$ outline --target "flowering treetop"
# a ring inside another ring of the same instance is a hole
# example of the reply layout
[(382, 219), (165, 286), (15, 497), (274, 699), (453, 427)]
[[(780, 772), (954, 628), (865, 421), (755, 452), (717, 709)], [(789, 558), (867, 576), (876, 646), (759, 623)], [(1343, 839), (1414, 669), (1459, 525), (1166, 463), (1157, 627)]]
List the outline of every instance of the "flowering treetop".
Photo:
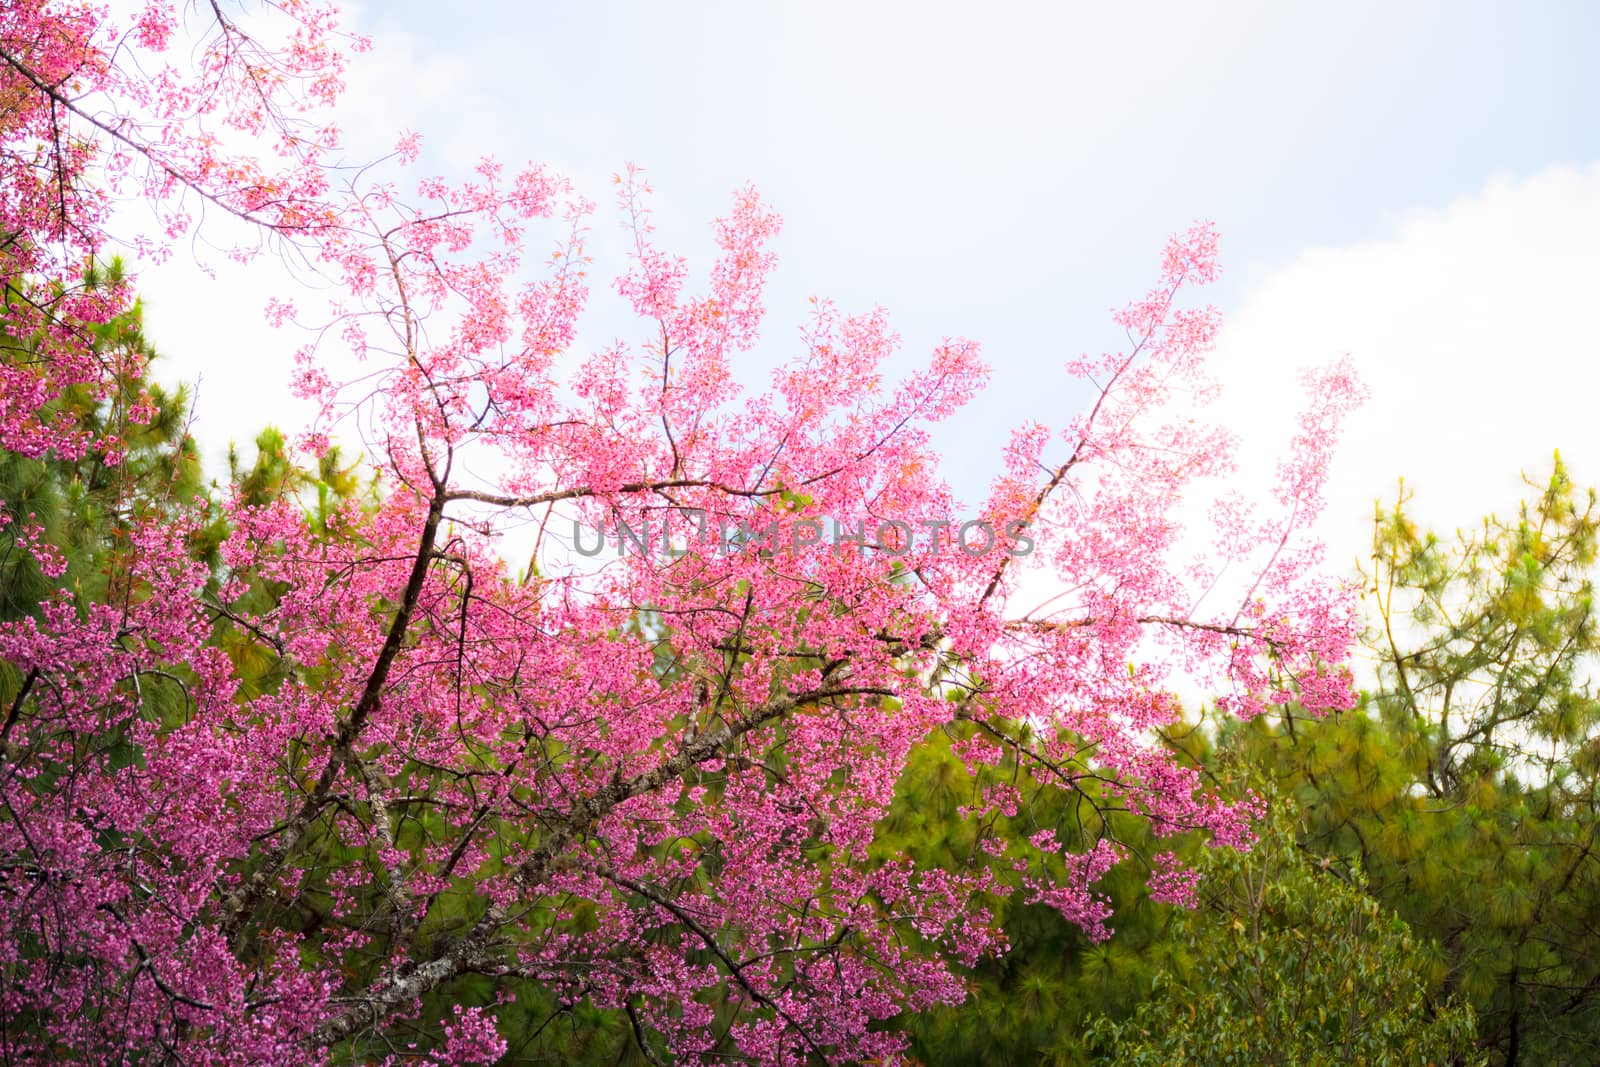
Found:
[[(127, 527), (119, 597), (85, 605), (64, 594), (0, 630), (0, 654), (24, 679), (5, 718), (0, 829), (0, 1042), (14, 1061), (168, 1054), (193, 1062), (322, 1062), (329, 1057), (485, 1063), (506, 1050), (494, 1010), (435, 1007), (470, 978), (491, 981), (500, 1011), (528, 991), (624, 1012), (646, 1060), (893, 1061), (905, 1044), (885, 1020), (964, 996), (959, 968), (1005, 948), (986, 901), (1020, 894), (1104, 938), (1110, 911), (1093, 882), (1128, 853), (1100, 824), (1009, 833), (1034, 802), (995, 769), (1019, 768), (1047, 787), (1145, 814), (1160, 837), (1200, 829), (1222, 844), (1246, 845), (1253, 805), (1221, 800), (1152, 737), (1179, 714), (1169, 672), (1202, 672), (1241, 715), (1295, 699), (1319, 711), (1351, 703), (1340, 662), (1353, 635), (1348, 590), (1315, 574), (1298, 532), (1313, 515), (1338, 423), (1361, 391), (1345, 364), (1311, 375), (1307, 411), (1271, 500), (1217, 505), (1211, 554), (1179, 563), (1180, 507), (1199, 479), (1228, 469), (1231, 435), (1174, 413), (1176, 399), (1209, 392), (1203, 361), (1218, 321), (1180, 298), (1216, 275), (1216, 234), (1201, 225), (1168, 244), (1153, 290), (1117, 315), (1129, 345), (1066, 368), (1096, 390), (1093, 406), (1061, 427), (1019, 427), (978, 517), (989, 541), (974, 552), (928, 450), (928, 429), (974, 395), (986, 373), (974, 342), (949, 338), (917, 373), (890, 387), (879, 368), (898, 343), (885, 318), (816, 303), (795, 353), (757, 394), (740, 388), (736, 361), (757, 342), (779, 217), (748, 189), (715, 229), (720, 252), (703, 290), (690, 289), (686, 264), (653, 244), (642, 175), (618, 178), (634, 251), (613, 282), (640, 318), (642, 343), (574, 351), (588, 288), (587, 202), (549, 170), (481, 163), (469, 180), (333, 185), (322, 160), (331, 136), (284, 133), (282, 93), (332, 94), (339, 69), (331, 11), (305, 2), (274, 5), (298, 27), (267, 64), (226, 17), (192, 76), (130, 74), (89, 10), (26, 2), (0, 15), (5, 81), (26, 122), (6, 130), (7, 225), (29, 239), (7, 274), (15, 286), (72, 285), (65, 252), (95, 250), (112, 185), (82, 185), (93, 152), (145, 169), (139, 191), (166, 205), (187, 194), (291, 233), (342, 284), (326, 315), (276, 300), (272, 317), (315, 329), (297, 358), (296, 389), (320, 402), (321, 419), (299, 439), (309, 463), (338, 439), (362, 438), (387, 491), (309, 511), (299, 496), (246, 494)], [(860, 542), (676, 539), (672, 548), (510, 576), (495, 553), (495, 514), (548, 522), (565, 507), (598, 525), (658, 530), (669, 511), (754, 530), (826, 520), (860, 532)], [(976, 849), (938, 868), (874, 851), (874, 832), (912, 751), (944, 733), (972, 773)], [(7, 392), (8, 449), (40, 456), (90, 447), (49, 419), (57, 373), (94, 380), (66, 339), (45, 364), (4, 368), (34, 393)], [(276, 132), (283, 171), (219, 152), (208, 122)], [(1024, 538), (1064, 592), (1033, 613), (1014, 605)], [(129, 121), (102, 120), (62, 88), (74, 76), (127, 104)], [(28, 142), (48, 159), (64, 107), (79, 138), (53, 173), (18, 163)], [(125, 46), (160, 50), (172, 29), (168, 7), (152, 5)], [(188, 549), (221, 509), (228, 533), (212, 568)], [(1159, 856), (1154, 891), (1181, 903), (1192, 882)], [(334, 346), (361, 356), (364, 376), (344, 382), (327, 370)], [(1207, 599), (1223, 569), (1252, 576), (1243, 597)], [(56, 306), (25, 330), (85, 316), (83, 308)], [(553, 225), (555, 253), (535, 268), (529, 252)], [(166, 686), (180, 710), (155, 713), (151, 691)], [(114, 730), (136, 757), (93, 743)]]

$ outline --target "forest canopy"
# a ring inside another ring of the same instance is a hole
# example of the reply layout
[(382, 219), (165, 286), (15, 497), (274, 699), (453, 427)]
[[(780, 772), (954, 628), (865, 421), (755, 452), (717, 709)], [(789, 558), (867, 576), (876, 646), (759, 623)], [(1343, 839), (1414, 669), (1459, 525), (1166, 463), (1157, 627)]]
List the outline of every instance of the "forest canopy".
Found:
[[(352, 39), (322, 3), (280, 0), (265, 19), (151, 3), (121, 30), (100, 10), (24, 0), (0, 9), (0, 1044), (6, 1062), (363, 1063), (1582, 1063), (1596, 1028), (1596, 704), (1589, 687), (1596, 507), (1558, 460), (1518, 514), (1450, 543), (1415, 527), (1402, 501), (1377, 515), (1368, 573), (1325, 569), (1310, 534), (1342, 420), (1364, 396), (1348, 360), (1307, 372), (1304, 410), (1273, 481), (1210, 502), (1199, 559), (1186, 520), (1232, 462), (1233, 434), (1205, 418), (1218, 313), (1192, 299), (1219, 271), (1217, 231), (1198, 223), (1153, 255), (1152, 286), (1113, 316), (1128, 345), (1066, 366), (1092, 400), (1058, 425), (1016, 426), (986, 498), (963, 508), (930, 458), (929, 433), (981, 390), (988, 372), (975, 341), (948, 337), (897, 383), (882, 370), (899, 343), (881, 309), (852, 315), (819, 298), (767, 389), (750, 390), (737, 361), (760, 343), (780, 215), (751, 187), (734, 194), (704, 286), (652, 235), (650, 186), (631, 166), (614, 183), (631, 251), (603, 275), (637, 317), (632, 338), (598, 350), (577, 341), (592, 282), (591, 200), (548, 167), (481, 161), (466, 180), (416, 177), (416, 135), (359, 173), (334, 164), (336, 104)], [(299, 343), (293, 389), (319, 410), (310, 426), (261, 425), (224, 470), (202, 470), (186, 387), (166, 381), (120, 248), (153, 255), (203, 228), (208, 211), (248, 223), (263, 252), (313, 262), (332, 291), (262, 295), (274, 324)], [(557, 539), (565, 521), (612, 533), (616, 554), (503, 560), (498, 535), (513, 522)], [(1024, 567), (1043, 568), (1061, 593), (1037, 608), (1021, 590)], [(153, 209), (152, 234), (116, 233), (119, 206)], [(260, 158), (226, 149), (217, 125), (257, 138)], [(1183, 707), (1179, 679), (1205, 684), (1210, 699)], [(1358, 654), (1379, 663), (1369, 685), (1350, 669)]]

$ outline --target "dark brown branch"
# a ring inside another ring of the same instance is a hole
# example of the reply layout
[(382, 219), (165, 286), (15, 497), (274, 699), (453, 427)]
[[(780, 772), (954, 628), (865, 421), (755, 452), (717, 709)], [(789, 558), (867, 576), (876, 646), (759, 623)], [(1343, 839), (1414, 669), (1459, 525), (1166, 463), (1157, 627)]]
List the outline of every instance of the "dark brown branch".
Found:
[(607, 866), (602, 865), (597, 870), (598, 874), (617, 885), (639, 895), (670, 912), (705, 944), (708, 950), (720, 960), (741, 988), (758, 1003), (771, 1010), (794, 1030), (818, 1056), (825, 1056), (824, 1051), (804, 1028), (779, 1004), (756, 988), (745, 976), (743, 967), (723, 948), (713, 932), (706, 928), (694, 915), (671, 899), (648, 885), (626, 878)]
[[(576, 804), (566, 816), (550, 824), (547, 837), (511, 874), (515, 885), (524, 891), (536, 889), (555, 866), (556, 858), (593, 825), (625, 801), (653, 791), (683, 775), (691, 767), (722, 756), (727, 746), (742, 736), (803, 706), (851, 695), (893, 696), (895, 691), (883, 687), (843, 685), (836, 683), (770, 702), (738, 722), (701, 735), (683, 744), (679, 752), (649, 771), (628, 779), (619, 779)], [(467, 970), (493, 959), (498, 932), (512, 920), (511, 912), (500, 904), (491, 905), (470, 931), (447, 952), (419, 965), (407, 975), (361, 996), (342, 1012), (317, 1026), (305, 1044), (318, 1048), (332, 1045), (381, 1020), (391, 1012)], [(840, 668), (836, 662), (824, 671), (824, 677)]]
[(36, 666), (29, 670), (10, 708), (3, 726), (0, 726), (0, 759), (10, 758), (11, 747), (9, 736), (20, 716), (21, 709), (40, 673)]
[(284, 837), (268, 856), (260, 869), (237, 891), (224, 899), (222, 931), (230, 943), (265, 891), (283, 861), (303, 837), (310, 824), (324, 806), (338, 771), (353, 757), (353, 744), (380, 703), (383, 687), (402, 646), (434, 556), (434, 545), (443, 513), (444, 496), (437, 490), (430, 503), (408, 581), (383, 645), (350, 717), (342, 722), (324, 767), (302, 806), (286, 827)]

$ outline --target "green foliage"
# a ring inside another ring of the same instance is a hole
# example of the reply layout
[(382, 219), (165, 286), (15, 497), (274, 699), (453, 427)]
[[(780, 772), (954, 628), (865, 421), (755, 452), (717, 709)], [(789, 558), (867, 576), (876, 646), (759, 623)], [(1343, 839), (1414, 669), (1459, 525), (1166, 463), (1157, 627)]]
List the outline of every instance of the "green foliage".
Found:
[(1552, 477), (1511, 521), (1492, 518), (1453, 543), (1419, 532), (1400, 506), (1377, 517), (1373, 571), (1366, 588), (1379, 620), (1366, 642), (1379, 667), (1379, 687), (1357, 711), (1318, 722), (1292, 714), (1231, 730), (1227, 746), (1294, 797), (1303, 815), (1306, 845), (1340, 865), (1367, 871), (1371, 893), (1443, 949), (1439, 974), (1476, 1009), (1481, 1041), (1497, 1064), (1592, 1064), (1600, 1025), (1600, 859), (1594, 852), (1600, 828), (1600, 707), (1588, 678), (1600, 643), (1595, 624), (1591, 576), (1599, 517), (1594, 493), (1579, 494), (1558, 457)]
[(268, 427), (256, 435), (253, 462), (247, 468), (235, 445), (229, 449), (228, 460), (230, 481), (242, 502), (252, 505), (262, 505), (286, 496), (298, 498), (318, 533), (327, 534), (327, 517), (345, 501), (358, 500), (369, 506), (377, 504), (378, 483), (374, 472), (363, 482), (359, 462), (346, 464), (339, 448), (332, 446), (319, 458), (315, 470), (302, 467), (290, 451), (288, 443), (279, 429)]
[[(1466, 1006), (1437, 1007), (1444, 969), (1436, 949), (1368, 895), (1359, 871), (1337, 866), (1343, 878), (1310, 862), (1295, 846), (1290, 817), (1280, 810), (1259, 850), (1247, 857), (1188, 837), (1155, 842), (1144, 819), (1106, 804), (1088, 781), (1075, 801), (1051, 806), (1026, 768), (1003, 766), (1033, 798), (1029, 807), (1040, 823), (1002, 827), (1005, 836), (1029, 835), (1054, 818), (1059, 838), (1081, 848), (1107, 832), (1133, 852), (1099, 883), (1115, 906), (1114, 937), (1097, 945), (1049, 908), (995, 902), (1014, 951), (973, 971), (968, 1002), (909, 1020), (916, 1058), (927, 1064), (1264, 1063), (1380, 1063), (1471, 1062), (1472, 1014)], [(976, 831), (957, 812), (981, 785), (937, 737), (913, 759), (880, 834), (880, 846), (930, 864), (949, 863), (972, 846)], [(1200, 908), (1192, 913), (1151, 901), (1144, 884), (1148, 871), (1141, 858), (1169, 846), (1206, 873)], [(1163, 739), (1208, 770), (1211, 780), (1230, 792), (1262, 782), (1234, 749), (1215, 750), (1207, 730), (1178, 728)], [(1269, 1009), (1282, 1042), (1268, 1046), (1255, 1013)], [(1308, 1005), (1300, 1030), (1285, 1029), (1292, 1013)], [(1207, 1015), (1211, 1029), (1193, 1026), (1190, 1007)], [(1151, 1037), (1186, 1028), (1193, 1041)], [(1327, 951), (1305, 971), (1302, 955)], [(1212, 1051), (1231, 1048), (1232, 1060)]]
[[(996, 895), (985, 902), (1002, 922), (1012, 950), (1002, 958), (983, 961), (970, 975), (968, 1001), (954, 1008), (936, 1008), (904, 1021), (913, 1039), (912, 1055), (923, 1063), (945, 1065), (1078, 1065), (1093, 1062), (1082, 1039), (1083, 1026), (1098, 1014), (1125, 1015), (1135, 1008), (1158, 972), (1182, 948), (1164, 934), (1171, 908), (1150, 901), (1144, 885), (1148, 872), (1144, 858), (1163, 848), (1193, 857), (1202, 847), (1192, 835), (1155, 842), (1147, 821), (1108, 799), (1086, 767), (1066, 768), (1084, 773), (1075, 790), (1048, 789), (1029, 761), (1005, 760), (982, 778), (973, 778), (950, 745), (971, 735), (975, 725), (934, 734), (913, 753), (888, 816), (880, 825), (876, 846), (882, 856), (906, 855), (921, 865), (953, 864), (974, 849), (980, 826), (958, 810), (999, 779), (1014, 782), (1029, 800), (1014, 819), (999, 818), (995, 828), (1002, 839), (1024, 838), (1048, 827), (1070, 849), (1082, 852), (1104, 835), (1127, 846), (1135, 856), (1114, 867), (1095, 887), (1113, 903), (1115, 936), (1099, 945), (1053, 909)], [(1203, 733), (1190, 731), (1166, 739), (1198, 761), (1209, 750)], [(1024, 727), (996, 722), (1026, 744), (1030, 735)]]
[[(43, 599), (60, 587), (74, 590), (80, 603), (104, 601), (117, 573), (116, 558), (122, 535), (134, 517), (186, 506), (201, 489), (198, 453), (187, 431), (190, 403), (187, 389), (167, 390), (147, 379), (146, 370), (156, 353), (143, 334), (141, 305), (137, 305), (106, 324), (73, 324), (90, 339), (95, 359), (117, 370), (109, 397), (100, 400), (83, 387), (68, 387), (42, 414), (79, 427), (101, 440), (113, 435), (124, 443), (114, 460), (95, 450), (75, 461), (51, 455), (33, 459), (8, 450), (0, 451), (0, 570), (0, 621), (36, 614)], [(34, 359), (42, 338), (16, 330), (5, 306), (0, 306), (0, 361), (24, 363)], [(30, 526), (39, 529), (42, 541), (60, 553), (67, 570), (59, 578), (48, 577), (36, 556), (18, 543)], [(121, 284), (123, 266), (117, 260), (90, 273), (86, 287)], [(144, 418), (134, 417), (141, 405), (147, 410)]]
[(1203, 907), (1175, 918), (1170, 936), (1181, 948), (1157, 974), (1151, 993), (1125, 1022), (1101, 1018), (1090, 1030), (1089, 1043), (1117, 1067), (1196, 1064), (1285, 1065), (1317, 1067), (1358, 1063), (1375, 1067), (1481, 1062), (1472, 1051), (1472, 1009), (1456, 1002), (1436, 1010), (1430, 998), (1430, 974), (1419, 945), (1407, 924), (1368, 896), (1359, 871), (1340, 877), (1300, 851), (1287, 808), (1279, 805), (1253, 852), (1210, 850), (1201, 862)]

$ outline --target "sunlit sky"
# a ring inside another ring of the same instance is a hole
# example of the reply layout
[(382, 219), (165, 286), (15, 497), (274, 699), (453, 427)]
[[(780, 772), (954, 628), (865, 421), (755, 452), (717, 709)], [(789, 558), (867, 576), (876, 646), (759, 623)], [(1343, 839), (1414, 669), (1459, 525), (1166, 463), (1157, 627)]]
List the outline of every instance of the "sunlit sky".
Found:
[[(1538, 471), (1559, 446), (1581, 481), (1600, 482), (1600, 358), (1594, 315), (1600, 284), (1599, 6), (1567, 4), (1152, 4), (385, 2), (350, 7), (350, 22), (375, 42), (354, 72), (342, 122), (352, 160), (387, 150), (403, 127), (424, 134), (423, 170), (457, 174), (480, 155), (551, 163), (609, 209), (610, 175), (632, 160), (649, 172), (661, 245), (708, 263), (711, 221), (748, 180), (785, 216), (763, 350), (741, 372), (758, 388), (766, 366), (793, 352), (810, 295), (828, 296), (850, 311), (884, 305), (905, 342), (904, 368), (952, 333), (980, 340), (994, 376), (988, 392), (938, 435), (949, 477), (969, 504), (982, 496), (1010, 428), (1026, 418), (1061, 424), (1087, 397), (1060, 370), (1065, 358), (1118, 346), (1108, 312), (1149, 287), (1166, 236), (1204, 218), (1222, 230), (1224, 279), (1205, 294), (1225, 315), (1216, 366), (1233, 398), (1222, 410), (1262, 467), (1288, 437), (1295, 368), (1350, 352), (1374, 392), (1336, 467), (1327, 532), (1335, 564), (1358, 557), (1372, 500), (1405, 474), (1426, 517), (1450, 527), (1515, 501), (1519, 470)], [(268, 420), (296, 422), (286, 383), (296, 338), (259, 329), (263, 275), (225, 271), (211, 284), (182, 256), (143, 275), (149, 329), (168, 358), (167, 373), (201, 381), (197, 430), (213, 454)], [(620, 267), (621, 232), (614, 213), (596, 219), (597, 268)], [(608, 344), (620, 329), (601, 303), (587, 343)]]

